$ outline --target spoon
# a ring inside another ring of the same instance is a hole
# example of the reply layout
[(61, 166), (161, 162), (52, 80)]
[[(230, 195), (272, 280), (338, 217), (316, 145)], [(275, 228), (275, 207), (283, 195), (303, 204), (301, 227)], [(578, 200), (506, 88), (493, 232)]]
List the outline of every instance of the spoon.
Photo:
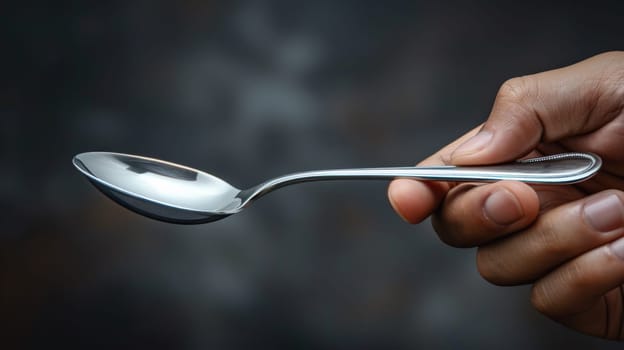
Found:
[(304, 182), (326, 180), (381, 179), (409, 178), (420, 180), (447, 181), (490, 182), (501, 180), (513, 180), (536, 184), (571, 184), (583, 181), (591, 177), (600, 169), (602, 162), (597, 155), (586, 153), (565, 153), (496, 165), (480, 166), (451, 166), (371, 168), (308, 171), (281, 176), (247, 189), (241, 190), (214, 176), (188, 167), (156, 159), (126, 154), (103, 152), (89, 152), (76, 155), (72, 163), (103, 193), (123, 206), (140, 214), (162, 221), (184, 224), (199, 224), (218, 220), (239, 212), (250, 205), (253, 201), (274, 190), (284, 186)]

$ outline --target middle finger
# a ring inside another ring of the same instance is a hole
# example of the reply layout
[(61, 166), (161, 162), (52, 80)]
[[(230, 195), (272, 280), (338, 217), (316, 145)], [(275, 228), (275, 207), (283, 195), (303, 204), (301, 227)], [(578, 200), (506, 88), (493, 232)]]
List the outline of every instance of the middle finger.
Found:
[(524, 230), (505, 238), (480, 247), (477, 254), (477, 263), (479, 271), (486, 280), (498, 285), (513, 285), (531, 282), (563, 263), (585, 252), (614, 240), (624, 235), (624, 195), (621, 191), (609, 190), (578, 200), (564, 204), (542, 213), (533, 225)]

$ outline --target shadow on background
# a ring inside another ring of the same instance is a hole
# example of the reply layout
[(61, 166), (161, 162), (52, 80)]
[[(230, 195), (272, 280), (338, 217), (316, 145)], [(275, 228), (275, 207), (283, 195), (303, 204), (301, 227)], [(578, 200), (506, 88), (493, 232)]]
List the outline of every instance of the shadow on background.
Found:
[(474, 251), (445, 248), (426, 224), (410, 227), (395, 217), (385, 199), (385, 182), (308, 184), (279, 190), (240, 215), (205, 226), (179, 226), (151, 221), (128, 212), (103, 197), (72, 168), (70, 158), (79, 152), (105, 150), (154, 156), (206, 170), (243, 187), (281, 173), (318, 168), (405, 165), (416, 162), (485, 119), (499, 85), (508, 78), (567, 65), (605, 50), (622, 49), (622, 1), (580, 5), (515, 2), (505, 6), (475, 2), (355, 1), (112, 1), (102, 2), (3, 5), (3, 53), (0, 80), (1, 204), (0, 265), (0, 348), (38, 348), (51, 345), (91, 348), (336, 348), (505, 348), (512, 349), (614, 347), (618, 345), (579, 335), (540, 316), (529, 306), (528, 287), (502, 288), (486, 284), (475, 271)]

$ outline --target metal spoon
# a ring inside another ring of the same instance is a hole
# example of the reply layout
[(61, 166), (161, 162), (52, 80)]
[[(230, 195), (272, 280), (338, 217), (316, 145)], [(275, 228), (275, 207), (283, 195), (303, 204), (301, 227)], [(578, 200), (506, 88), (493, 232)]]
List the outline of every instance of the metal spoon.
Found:
[(502, 180), (514, 180), (537, 184), (571, 184), (588, 179), (600, 169), (602, 161), (598, 156), (586, 153), (566, 153), (496, 165), (462, 167), (450, 166), (349, 169), (309, 171), (280, 176), (248, 189), (241, 190), (214, 176), (188, 167), (156, 159), (124, 154), (103, 152), (90, 152), (76, 155), (72, 163), (99, 189), (109, 197), (127, 208), (146, 216), (168, 222), (186, 224), (199, 224), (218, 220), (239, 212), (260, 197), (280, 187), (303, 182), (325, 180), (382, 179), (408, 178), (421, 180), (487, 182)]

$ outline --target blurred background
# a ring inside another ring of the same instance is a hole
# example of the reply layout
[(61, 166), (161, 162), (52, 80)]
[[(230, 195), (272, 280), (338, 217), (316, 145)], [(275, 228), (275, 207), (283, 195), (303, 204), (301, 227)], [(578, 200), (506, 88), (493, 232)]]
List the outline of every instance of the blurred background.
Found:
[(615, 348), (620, 345), (577, 334), (539, 315), (529, 304), (529, 287), (503, 288), (489, 285), (476, 272), (474, 249), (454, 249), (441, 244), (428, 224), (409, 226), (396, 217), (387, 202), (384, 182), (316, 183), (287, 188), (270, 195), (240, 215), (207, 225), (181, 226), (157, 222), (126, 211), (97, 192), (71, 165), (71, 157), (79, 152), (103, 150), (152, 156), (207, 170), (244, 188), (281, 173), (324, 168), (411, 165), (486, 119), (499, 85), (509, 78), (567, 65), (607, 50), (622, 49), (624, 5), (620, 0), (585, 3), (442, 1), (179, 1), (22, 2), (1, 5), (0, 128), (0, 323), (0, 348), (39, 348), (52, 345), (88, 348), (244, 349), (249, 348), (347, 349), (462, 348), (553, 349)]

